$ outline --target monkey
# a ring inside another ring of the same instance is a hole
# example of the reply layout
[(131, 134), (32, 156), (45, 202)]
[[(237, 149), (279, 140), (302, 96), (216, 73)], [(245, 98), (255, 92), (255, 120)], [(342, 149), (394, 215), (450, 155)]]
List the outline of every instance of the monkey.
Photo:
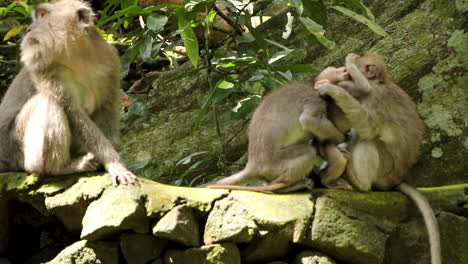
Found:
[(403, 181), (404, 177), (411, 166), (415, 164), (420, 154), (423, 134), (425, 129), (424, 124), (417, 112), (415, 104), (406, 92), (394, 83), (389, 71), (385, 65), (382, 57), (374, 54), (367, 53), (363, 56), (349, 54), (346, 58), (346, 69), (355, 85), (360, 90), (365, 91), (368, 95), (358, 101), (343, 88), (333, 84), (327, 83), (316, 88), (321, 95), (330, 97), (343, 112), (357, 133), (357, 139), (348, 147), (351, 157), (346, 169), (346, 176), (353, 188), (359, 191), (381, 190), (386, 191), (396, 188), (414, 201), (421, 212), (429, 235), (432, 264), (441, 264), (440, 234), (437, 220), (427, 199), (416, 189)]
[(55, 1), (38, 5), (32, 15), (33, 22), (28, 28), (21, 44), (21, 59), (23, 66), (7, 91), (0, 105), (0, 172), (13, 171), (24, 171), (41, 175), (61, 175), (94, 171), (103, 166), (110, 175), (114, 184), (130, 184), (135, 182), (136, 176), (125, 167), (114, 147), (118, 143), (119, 135), (118, 127), (119, 113), (120, 62), (116, 49), (104, 40), (94, 25), (94, 13), (87, 2), (79, 0)]
[[(311, 182), (307, 177), (311, 171), (317, 154), (316, 147), (306, 142), (315, 137), (321, 142), (327, 142), (324, 151), (329, 163), (326, 175), (321, 183), (332, 188), (342, 188), (334, 182), (345, 170), (347, 160), (341, 149), (337, 148), (337, 143), (344, 141), (344, 131), (340, 131), (327, 116), (327, 102), (312, 88), (310, 83), (297, 81), (276, 90), (266, 96), (253, 114), (248, 133), (249, 140), (248, 153), (248, 161), (245, 168), (240, 172), (220, 180), (212, 184), (202, 185), (209, 188), (217, 188), (237, 190), (264, 191), (290, 192), (303, 188), (312, 188)], [(349, 79), (345, 68), (326, 67), (317, 77), (316, 81), (326, 80), (338, 84)], [(264, 186), (242, 186), (234, 185), (254, 178), (262, 178), (270, 184)], [(352, 82), (344, 86), (352, 88)], [(346, 124), (340, 127), (346, 128)]]

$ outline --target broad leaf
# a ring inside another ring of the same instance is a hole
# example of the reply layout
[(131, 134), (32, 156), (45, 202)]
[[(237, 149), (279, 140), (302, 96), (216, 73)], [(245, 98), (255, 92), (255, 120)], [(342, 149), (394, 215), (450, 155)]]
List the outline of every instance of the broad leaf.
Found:
[(198, 66), (199, 56), (199, 49), (198, 40), (194, 31), (192, 28), (190, 23), (185, 16), (185, 11), (183, 8), (179, 8), (176, 12), (178, 16), (178, 28), (179, 28), (178, 32), (181, 36), (189, 58), (192, 64), (196, 67)]
[(335, 46), (335, 42), (328, 39), (324, 36), (325, 31), (323, 27), (324, 26), (322, 26), (311, 19), (307, 17), (299, 17), (299, 19), (303, 24), (309, 32), (311, 32), (320, 43), (324, 46), (329, 49), (333, 49)]
[(387, 32), (377, 24), (374, 22), (365, 17), (354, 12), (346, 8), (339, 6), (332, 6), (332, 8), (344, 14), (345, 15), (350, 17), (354, 19), (359, 22), (364, 24), (377, 34), (381, 36), (385, 37), (389, 36)]
[(26, 27), (28, 27), (25, 25), (17, 25), (9, 30), (5, 35), (3, 40), (6, 41), (16, 36)]
[(151, 54), (153, 41), (152, 37), (148, 35), (143, 35), (140, 40), (138, 44), (138, 45), (140, 56), (143, 60), (147, 60), (151, 58)]
[(169, 17), (160, 15), (154, 14), (149, 16), (148, 17), (146, 23), (148, 28), (151, 30), (156, 32), (162, 29), (166, 24), (168, 20), (168, 18)]

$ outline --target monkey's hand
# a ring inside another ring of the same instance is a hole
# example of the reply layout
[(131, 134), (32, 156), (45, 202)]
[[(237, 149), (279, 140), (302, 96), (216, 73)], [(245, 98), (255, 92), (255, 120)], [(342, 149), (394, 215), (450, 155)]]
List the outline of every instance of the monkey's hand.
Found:
[(343, 95), (343, 94), (347, 94), (346, 90), (345, 90), (341, 87), (328, 83), (326, 83), (316, 87), (320, 95), (325, 96), (329, 96), (334, 99)]
[(135, 175), (126, 168), (120, 163), (115, 162), (115, 163), (106, 164), (106, 169), (111, 176), (112, 177), (113, 185), (115, 186), (119, 184), (125, 184), (123, 185), (131, 184), (135, 183), (136, 179), (137, 179)]
[(329, 83), (331, 82), (327, 79), (323, 79), (321, 80), (320, 80), (316, 82), (315, 81), (314, 88), (316, 89), (321, 86), (327, 83)]
[(347, 55), (345, 61), (346, 67), (347, 67), (352, 64), (354, 64), (356, 60), (359, 56), (357, 54), (351, 53)]

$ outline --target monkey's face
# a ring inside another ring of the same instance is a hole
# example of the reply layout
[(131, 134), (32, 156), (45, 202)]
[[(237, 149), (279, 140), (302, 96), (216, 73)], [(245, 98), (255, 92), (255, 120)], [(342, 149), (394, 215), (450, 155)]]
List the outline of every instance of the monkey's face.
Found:
[(385, 78), (387, 75), (387, 70), (383, 60), (380, 56), (373, 54), (369, 54), (367, 53), (363, 56), (358, 57), (354, 60), (357, 67), (363, 74), (368, 80), (372, 81), (374, 80), (382, 83), (386, 81)]
[(51, 64), (65, 60), (67, 56), (72, 56), (75, 49), (87, 34), (87, 28), (92, 27), (94, 14), (89, 6), (85, 3), (78, 0), (69, 0), (65, 1), (57, 1), (50, 3), (41, 4), (35, 9), (32, 15), (33, 22), (28, 28), (21, 45), (21, 59), (26, 67), (46, 67)]
[(333, 84), (337, 84), (340, 82), (345, 81), (350, 79), (350, 77), (345, 67), (335, 68), (337, 67), (329, 66), (324, 69), (315, 79), (316, 82), (322, 80), (327, 80), (331, 83)]

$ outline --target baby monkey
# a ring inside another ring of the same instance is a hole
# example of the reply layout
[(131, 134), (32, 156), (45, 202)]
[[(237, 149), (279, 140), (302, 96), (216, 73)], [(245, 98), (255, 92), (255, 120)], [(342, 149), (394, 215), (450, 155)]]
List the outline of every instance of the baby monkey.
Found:
[[(253, 114), (248, 133), (249, 138), (248, 161), (245, 168), (241, 171), (231, 176), (222, 179), (213, 184), (207, 185), (208, 188), (213, 188), (237, 190), (291, 192), (304, 188), (312, 188), (312, 181), (307, 178), (313, 168), (317, 152), (316, 147), (308, 142), (316, 137), (319, 142), (325, 144), (324, 151), (329, 164), (326, 174), (324, 184), (330, 187), (336, 187), (335, 182), (343, 173), (346, 167), (347, 159), (343, 151), (337, 147), (338, 143), (343, 142), (345, 138), (343, 133), (349, 129), (347, 123), (339, 124), (345, 130), (340, 131), (327, 116), (328, 109), (327, 102), (318, 93), (311, 83), (298, 81), (285, 86), (267, 95)], [(328, 67), (317, 76), (318, 85), (328, 82), (338, 84), (350, 80), (345, 67), (340, 68)], [(240, 186), (236, 185), (255, 178), (263, 179), (269, 184), (264, 186)], [(336, 118), (338, 122), (346, 119)]]

